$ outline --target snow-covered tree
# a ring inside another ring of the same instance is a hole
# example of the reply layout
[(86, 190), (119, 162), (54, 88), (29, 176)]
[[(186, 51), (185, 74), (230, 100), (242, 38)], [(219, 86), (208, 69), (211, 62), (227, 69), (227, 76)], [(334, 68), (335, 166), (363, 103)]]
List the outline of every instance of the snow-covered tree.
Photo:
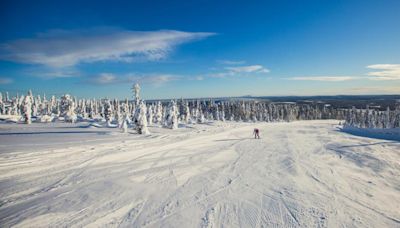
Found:
[(31, 117), (32, 107), (31, 98), (29, 96), (25, 96), (23, 103), (23, 117), (26, 124), (31, 124)]
[(135, 100), (135, 104), (136, 106), (139, 105), (140, 101), (140, 89), (141, 89), (138, 83), (135, 83), (132, 88), (134, 94)]
[(128, 131), (128, 121), (129, 119), (127, 115), (125, 115), (119, 127), (120, 127), (123, 133), (127, 133)]
[[(205, 100), (189, 101), (181, 100), (178, 105), (175, 101), (165, 104), (158, 102), (147, 106), (147, 124), (155, 123), (170, 128), (177, 128), (179, 120), (187, 123), (194, 122), (203, 123), (207, 121), (228, 119), (232, 121), (263, 121), (267, 122), (324, 119), (346, 119), (345, 125), (356, 127), (369, 128), (393, 128), (400, 127), (400, 102), (397, 102), (395, 109), (383, 111), (375, 107), (368, 107), (365, 109), (345, 109), (333, 107), (327, 104), (311, 103), (287, 103), (289, 102), (278, 103), (256, 100), (229, 100), (221, 101)], [(45, 97), (33, 96), (31, 90), (25, 98), (25, 96), (7, 97), (0, 95), (0, 114), (11, 115), (15, 115), (24, 114), (24, 105), (29, 98), (31, 102), (31, 116), (37, 115), (40, 121), (45, 116), (56, 116), (65, 117), (58, 119), (73, 122), (77, 120), (76, 115), (85, 119), (88, 113), (90, 119), (98, 119), (103, 116), (109, 124), (115, 118), (121, 126), (122, 120), (126, 117), (133, 120), (136, 127), (139, 125), (139, 115), (141, 110), (139, 101), (140, 86), (133, 87), (135, 100), (132, 102), (127, 100), (123, 103), (116, 100), (105, 101), (93, 99), (87, 100), (74, 98), (67, 94), (58, 99), (54, 95), (48, 102)], [(391, 103), (389, 107), (393, 107)]]
[(110, 126), (111, 124), (112, 119), (113, 121), (113, 109), (111, 104), (109, 100), (107, 99), (104, 104), (104, 117), (106, 121), (107, 126)]
[(184, 108), (185, 122), (189, 124), (192, 122), (191, 119), (190, 110), (189, 106), (187, 102), (184, 103)]
[(73, 102), (68, 108), (67, 114), (65, 116), (65, 121), (69, 122), (74, 123), (77, 121), (77, 116), (75, 112), (75, 103)]
[(167, 112), (166, 120), (165, 123), (166, 127), (170, 128), (171, 129), (177, 129), (178, 127), (178, 116), (179, 114), (177, 106), (175, 101), (173, 100), (172, 100), (169, 105)]
[(393, 125), (392, 123), (393, 128), (400, 128), (400, 100), (397, 100), (395, 105), (395, 109), (393, 117)]
[(390, 109), (388, 106), (387, 109), (385, 113), (384, 114), (384, 128), (391, 128), (391, 124), (390, 117), (391, 117), (390, 114)]
[(3, 99), (1, 91), (0, 94), (0, 114), (5, 114), (5, 102), (3, 102)]
[(64, 117), (66, 122), (70, 122), (75, 123), (77, 119), (77, 117), (75, 111), (76, 106), (75, 103), (69, 94), (65, 94), (61, 99), (60, 109), (61, 115), (62, 116)]
[(122, 122), (124, 118), (123, 113), (122, 115), (121, 110), (119, 100), (114, 100), (114, 105), (115, 103), (114, 110), (114, 114), (116, 121), (117, 119), (118, 126), (121, 126)]
[(148, 117), (147, 115), (148, 124), (151, 125), (153, 124), (153, 112), (154, 108), (153, 105), (149, 105), (148, 110), (147, 108)]
[(148, 124), (147, 119), (147, 108), (144, 102), (142, 101), (140, 101), (138, 108), (138, 113), (137, 126), (137, 130), (139, 134), (148, 134), (151, 132), (149, 132), (147, 124)]
[(60, 111), (60, 115), (64, 117), (68, 114), (67, 113), (70, 109), (70, 107), (73, 102), (71, 96), (68, 94), (66, 94), (62, 96), (60, 102), (59, 107)]
[(158, 101), (156, 107), (155, 122), (157, 124), (163, 125), (163, 109), (162, 105), (160, 101)]

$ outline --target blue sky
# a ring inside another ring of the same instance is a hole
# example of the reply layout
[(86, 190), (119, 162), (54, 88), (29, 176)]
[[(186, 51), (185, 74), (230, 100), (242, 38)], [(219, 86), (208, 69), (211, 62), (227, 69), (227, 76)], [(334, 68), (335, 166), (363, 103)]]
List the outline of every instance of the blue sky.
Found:
[(130, 86), (137, 80), (142, 86), (142, 94), (145, 99), (156, 98), (205, 97), (252, 95), (256, 96), (289, 95), (381, 94), (400, 94), (400, 1), (351, 1), (189, 1), (79, 1), (5, 1), (0, 2), (0, 91), (18, 92), (23, 93), (30, 88), (37, 93), (56, 94), (71, 93), (76, 96), (89, 98), (112, 97), (120, 98), (131, 97)]

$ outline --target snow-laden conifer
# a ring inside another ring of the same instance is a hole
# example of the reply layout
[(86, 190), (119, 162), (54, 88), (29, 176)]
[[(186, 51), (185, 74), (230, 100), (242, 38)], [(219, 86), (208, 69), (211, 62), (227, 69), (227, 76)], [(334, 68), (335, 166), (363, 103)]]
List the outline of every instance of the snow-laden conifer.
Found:
[(138, 112), (137, 125), (137, 130), (139, 134), (148, 134), (150, 133), (148, 129), (147, 114), (147, 108), (144, 102), (142, 101), (140, 101), (139, 104), (137, 114)]
[(32, 107), (31, 98), (29, 96), (25, 96), (23, 103), (23, 114), (24, 122), (27, 124), (31, 124), (31, 117)]

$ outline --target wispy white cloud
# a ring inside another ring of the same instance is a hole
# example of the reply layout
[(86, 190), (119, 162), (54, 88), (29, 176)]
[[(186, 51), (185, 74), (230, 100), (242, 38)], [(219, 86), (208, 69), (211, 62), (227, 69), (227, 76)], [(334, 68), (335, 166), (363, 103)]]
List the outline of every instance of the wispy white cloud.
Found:
[(225, 69), (229, 70), (229, 71), (237, 73), (266, 73), (270, 72), (270, 70), (266, 68), (261, 65), (248, 65), (250, 66), (246, 66), (230, 67), (226, 67)]
[(238, 65), (245, 64), (245, 61), (231, 60), (217, 60), (218, 63), (228, 65)]
[(206, 78), (203, 76), (195, 76), (193, 77), (189, 77), (190, 80), (201, 81), (202, 81)]
[(114, 61), (131, 62), (137, 60), (157, 60), (165, 58), (177, 45), (192, 41), (206, 38), (216, 34), (203, 32), (189, 32), (170, 30), (148, 31), (135, 31), (112, 28), (95, 28), (86, 30), (52, 30), (45, 33), (38, 34), (35, 38), (14, 40), (0, 45), (0, 59), (30, 64), (38, 64), (53, 67), (64, 67), (76, 65), (80, 63), (104, 61)]
[(300, 77), (293, 77), (287, 78), (288, 80), (305, 81), (316, 81), (333, 82), (337, 82), (353, 80), (358, 79), (361, 77), (353, 76), (302, 76)]
[(161, 85), (169, 82), (183, 79), (183, 77), (178, 75), (166, 74), (132, 74), (118, 75), (110, 73), (102, 73), (92, 76), (82, 81), (89, 84), (98, 85), (103, 85), (118, 84), (138, 82), (139, 83), (144, 84)]
[(247, 66), (227, 67), (224, 68), (224, 71), (215, 73), (211, 73), (206, 75), (207, 77), (216, 78), (223, 78), (239, 76), (247, 76), (250, 74), (263, 74), (268, 73), (271, 71), (270, 70), (261, 65), (247, 65)]
[(85, 80), (87, 82), (92, 84), (103, 85), (112, 84), (121, 83), (123, 82), (119, 79), (118, 79), (116, 75), (109, 73), (99, 73), (101, 74), (97, 75)]
[(183, 77), (178, 75), (168, 74), (152, 74), (154, 75), (141, 76), (137, 77), (133, 77), (133, 80), (140, 82), (138, 83), (148, 84), (159, 85), (167, 83), (173, 81), (182, 80)]
[(207, 74), (206, 77), (213, 78), (224, 78), (236, 75), (232, 72), (226, 71), (228, 72), (223, 72), (213, 73)]
[(374, 81), (383, 80), (400, 80), (400, 64), (375, 64), (373, 65), (369, 65), (365, 68), (371, 69), (376, 71), (366, 73), (362, 76), (300, 76), (287, 78), (285, 79), (292, 80), (315, 81), (333, 82), (337, 82), (362, 79), (367, 80), (376, 80)]
[(76, 69), (72, 67), (57, 68), (49, 67), (36, 67), (23, 71), (23, 74), (40, 78), (45, 79), (64, 78), (79, 77), (81, 76), (81, 72), (80, 72)]
[(375, 70), (378, 70), (376, 71), (370, 72), (366, 75), (371, 76), (373, 76), (369, 79), (374, 80), (400, 80), (400, 64), (373, 64), (375, 65), (371, 65), (367, 66), (367, 68)]
[(0, 85), (10, 84), (13, 83), (13, 79), (5, 77), (0, 77)]

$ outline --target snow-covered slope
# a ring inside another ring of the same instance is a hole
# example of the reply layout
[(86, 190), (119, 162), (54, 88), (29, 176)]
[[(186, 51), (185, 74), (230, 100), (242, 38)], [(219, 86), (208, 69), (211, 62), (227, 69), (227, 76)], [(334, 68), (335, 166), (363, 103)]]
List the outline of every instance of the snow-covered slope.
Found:
[[(359, 137), (339, 131), (336, 127), (337, 121), (300, 121), (289, 123), (220, 123), (193, 125), (173, 131), (168, 129), (150, 127), (151, 135), (122, 134), (116, 129), (105, 129), (76, 124), (63, 124), (57, 123), (24, 125), (0, 124), (0, 227), (43, 227), (83, 227), (303, 227), (336, 227), (345, 226), (368, 227), (400, 227), (400, 142)], [(254, 126), (261, 130), (261, 139), (251, 139)]]

